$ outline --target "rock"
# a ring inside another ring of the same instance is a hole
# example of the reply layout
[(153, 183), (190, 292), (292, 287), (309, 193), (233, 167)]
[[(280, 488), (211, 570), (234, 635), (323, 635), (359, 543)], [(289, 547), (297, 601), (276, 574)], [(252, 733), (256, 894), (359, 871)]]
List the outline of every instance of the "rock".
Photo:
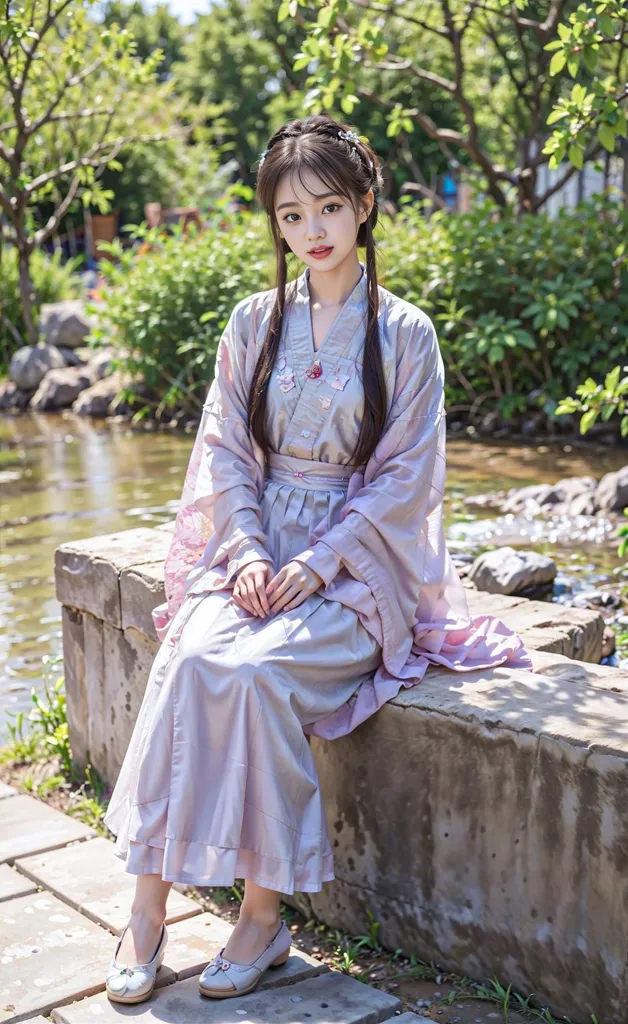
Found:
[(628, 506), (628, 466), (624, 466), (618, 471), (605, 474), (597, 485), (596, 500), (599, 509), (611, 511), (619, 511)]
[(479, 426), (479, 433), (482, 435), (492, 435), (496, 429), (500, 425), (501, 419), (499, 413), (495, 410), (493, 410), (484, 415)]
[(91, 331), (92, 324), (86, 314), (81, 300), (66, 300), (56, 303), (43, 304), (40, 313), (40, 329), (47, 343), (72, 348), (80, 346), (85, 338)]
[(476, 558), (468, 574), (480, 591), (504, 594), (516, 594), (532, 586), (551, 583), (557, 574), (557, 564), (550, 558), (532, 551), (518, 551), (506, 546), (485, 553)]
[(94, 352), (88, 362), (88, 366), (91, 378), (93, 383), (109, 376), (113, 373), (112, 362), (116, 355), (114, 348), (104, 348)]
[[(511, 490), (502, 506), (503, 512), (536, 511), (541, 509), (559, 514), (578, 514), (572, 512), (572, 505), (584, 495), (590, 498), (589, 504), (581, 502), (582, 507), (589, 507), (594, 500), (597, 483), (593, 477), (587, 476), (565, 478), (552, 485), (547, 484), (533, 485)], [(545, 506), (557, 506), (557, 509), (549, 509)]]
[(107, 416), (111, 404), (120, 390), (124, 386), (120, 372), (115, 372), (110, 376), (97, 380), (80, 393), (72, 405), (72, 410), (75, 414), (97, 417)]
[(510, 491), (502, 506), (502, 512), (517, 512), (525, 510), (537, 511), (546, 505), (557, 503), (560, 499), (553, 486), (546, 484), (530, 485)]
[(615, 653), (616, 647), (616, 635), (613, 629), (609, 626), (605, 626), (603, 635), (602, 648), (602, 658), (608, 658)]
[(65, 408), (72, 405), (78, 394), (90, 385), (90, 378), (84, 367), (66, 367), (63, 369), (51, 370), (44, 378), (30, 403), (30, 408), (37, 410), (51, 410)]
[(618, 608), (622, 602), (619, 597), (611, 592), (592, 589), (580, 591), (573, 599), (574, 606), (597, 608), (595, 607)]
[(591, 516), (595, 515), (596, 511), (598, 510), (595, 492), (588, 492), (575, 495), (566, 505), (566, 513), (570, 516), (575, 516), (580, 515)]
[(26, 409), (34, 391), (20, 389), (11, 379), (0, 383), (0, 411), (18, 410), (22, 410)]
[(11, 360), (9, 370), (9, 378), (22, 390), (32, 391), (37, 388), (46, 374), (52, 369), (60, 369), (66, 366), (65, 361), (59, 349), (52, 345), (38, 345), (34, 346), (26, 346), (17, 350)]
[(58, 346), (58, 349), (61, 353), (64, 359), (66, 365), (71, 367), (84, 365), (88, 360), (84, 358), (80, 353), (84, 351), (82, 348), (81, 350)]

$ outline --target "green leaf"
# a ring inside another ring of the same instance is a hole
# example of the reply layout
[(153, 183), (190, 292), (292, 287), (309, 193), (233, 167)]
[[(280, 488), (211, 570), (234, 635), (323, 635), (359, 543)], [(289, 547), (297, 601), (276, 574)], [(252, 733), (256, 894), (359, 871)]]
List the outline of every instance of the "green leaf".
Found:
[(618, 383), (621, 371), (621, 367), (618, 365), (606, 375), (604, 385), (606, 389), (612, 392), (614, 391)]
[(555, 107), (550, 113), (547, 119), (547, 123), (548, 125), (552, 124), (561, 119), (568, 116), (569, 111), (563, 108)]
[(585, 434), (593, 425), (597, 419), (600, 411), (596, 409), (590, 409), (582, 415), (580, 422), (580, 433)]
[(567, 56), (565, 50), (560, 50), (554, 54), (550, 63), (549, 70), (550, 76), (554, 76), (561, 72), (565, 66), (567, 60)]
[(615, 147), (615, 131), (607, 123), (603, 123), (598, 126), (598, 138), (600, 142), (610, 153), (614, 153)]
[(580, 145), (573, 143), (569, 146), (568, 154), (570, 162), (578, 169), (582, 169), (583, 165), (583, 151)]

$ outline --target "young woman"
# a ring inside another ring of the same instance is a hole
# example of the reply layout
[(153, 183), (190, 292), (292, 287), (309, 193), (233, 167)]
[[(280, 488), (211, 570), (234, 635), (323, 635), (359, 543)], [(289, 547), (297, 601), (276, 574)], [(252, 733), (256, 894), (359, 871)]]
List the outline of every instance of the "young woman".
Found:
[[(309, 734), (332, 738), (348, 733), (400, 690), (421, 680), (430, 661), (463, 671), (503, 664), (532, 667), (520, 638), (493, 616), (469, 617), (464, 590), (445, 545), (442, 506), (445, 475), (444, 368), (433, 324), (423, 310), (378, 285), (374, 239), (381, 174), (376, 154), (350, 127), (321, 114), (288, 123), (272, 136), (259, 163), (257, 197), (267, 214), (276, 252), (277, 285), (237, 302), (224, 331), (190, 462), (166, 566), (166, 603), (152, 613), (162, 645), (155, 659), (132, 738), (105, 818), (127, 871), (138, 876), (131, 917), (116, 948), (107, 981), (110, 998), (128, 1002), (149, 997), (167, 938), (164, 921), (171, 882), (216, 886), (246, 879), (240, 916), (226, 946), (200, 976), (200, 992), (215, 997), (236, 996), (255, 987), (266, 967), (286, 961), (291, 937), (280, 916), (280, 893), (317, 890), (336, 876)], [(287, 253), (306, 266), (297, 279), (287, 282)]]

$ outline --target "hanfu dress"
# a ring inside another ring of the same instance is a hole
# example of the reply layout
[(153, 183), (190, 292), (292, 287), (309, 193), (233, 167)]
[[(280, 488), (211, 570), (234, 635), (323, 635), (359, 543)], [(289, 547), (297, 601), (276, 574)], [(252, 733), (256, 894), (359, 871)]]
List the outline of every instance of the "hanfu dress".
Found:
[[(268, 391), (267, 422), (272, 451), (267, 457), (248, 432), (247, 396), (277, 291), (257, 292), (236, 304), (223, 334), (186, 478), (166, 568), (166, 602), (152, 613), (162, 644), (154, 661), (134, 730), (104, 821), (116, 835), (116, 852), (131, 874), (158, 873), (166, 880), (225, 886), (242, 877), (279, 892), (316, 891), (336, 876), (309, 733), (333, 739), (351, 731), (405, 686), (419, 684), (430, 661), (463, 671), (503, 664), (532, 668), (520, 637), (493, 616), (469, 617), (464, 590), (445, 545), (442, 514), (445, 467), (444, 368), (433, 324), (422, 310), (380, 286), (378, 321), (388, 400), (388, 419), (375, 453), (364, 468), (350, 464), (364, 408), (361, 371), (368, 306), (366, 267), (361, 263), (362, 275), (316, 351), (313, 346), (308, 269), (287, 286), (282, 335)], [(231, 594), (238, 572), (252, 560), (268, 561), (273, 575), (294, 557), (313, 568), (325, 583), (294, 609), (257, 618), (240, 607)]]

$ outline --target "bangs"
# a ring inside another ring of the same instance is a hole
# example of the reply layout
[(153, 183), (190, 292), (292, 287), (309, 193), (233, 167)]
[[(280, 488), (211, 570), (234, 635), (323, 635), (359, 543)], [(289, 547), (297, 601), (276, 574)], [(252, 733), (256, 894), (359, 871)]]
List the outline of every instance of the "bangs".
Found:
[[(328, 192), (344, 197), (355, 207), (357, 198), (352, 187), (352, 170), (347, 167), (346, 158), (332, 152), (323, 154), (307, 148), (304, 148), (285, 155), (284, 159), (277, 160), (273, 167), (272, 180), (268, 180), (268, 193), (273, 196), (273, 202), (279, 182), (286, 173), (289, 177), (293, 190), (297, 178), (304, 191), (315, 199), (321, 198)], [(311, 189), (306, 182), (307, 175), (317, 177), (323, 184), (322, 190), (318, 192)]]

